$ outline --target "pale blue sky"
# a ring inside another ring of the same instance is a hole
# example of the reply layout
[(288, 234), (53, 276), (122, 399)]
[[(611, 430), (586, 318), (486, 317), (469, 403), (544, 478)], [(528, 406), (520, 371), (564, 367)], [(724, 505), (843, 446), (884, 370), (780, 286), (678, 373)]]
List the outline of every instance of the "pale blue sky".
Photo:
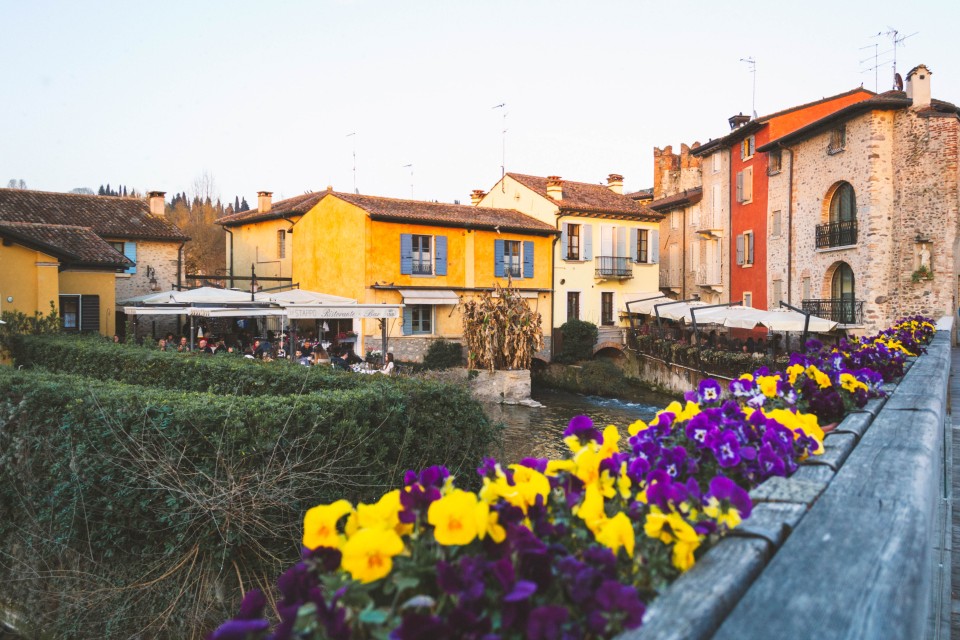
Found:
[[(208, 171), (226, 201), (240, 194), (255, 206), (257, 189), (273, 190), (275, 200), (326, 187), (353, 190), (352, 153), (356, 144), (357, 186), (362, 193), (409, 198), (412, 162), (414, 198), (468, 202), (471, 188), (489, 189), (500, 176), (502, 110), (491, 107), (506, 102), (506, 170), (601, 183), (609, 172), (623, 173), (628, 190), (652, 186), (652, 147), (722, 136), (730, 114), (751, 112), (751, 76), (741, 58), (757, 58), (757, 110), (760, 115), (857, 87), (874, 88), (874, 73), (858, 61), (890, 47), (888, 39), (870, 37), (893, 26), (909, 37), (897, 51), (901, 74), (922, 61), (931, 68), (933, 97), (960, 103), (960, 2), (650, 2), (444, 1), (184, 2), (56, 2), (0, 0), (2, 91), (0, 106), (0, 187), (12, 178), (24, 179), (30, 188), (57, 191), (122, 183), (142, 190), (189, 191), (196, 176)], [(880, 69), (880, 91), (890, 88), (890, 65)]]

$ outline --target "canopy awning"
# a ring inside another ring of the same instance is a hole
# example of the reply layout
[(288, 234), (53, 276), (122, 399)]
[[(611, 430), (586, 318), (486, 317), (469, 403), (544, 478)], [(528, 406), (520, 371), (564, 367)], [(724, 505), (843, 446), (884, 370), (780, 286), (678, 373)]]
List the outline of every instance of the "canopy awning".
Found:
[(273, 307), (192, 307), (188, 309), (189, 315), (199, 317), (217, 318), (226, 317), (273, 317), (286, 315), (285, 309)]
[(360, 319), (399, 318), (404, 305), (372, 304), (347, 304), (343, 305), (297, 305), (285, 307), (284, 311), (288, 318), (293, 319)]
[(254, 297), (257, 302), (268, 302), (284, 306), (296, 304), (355, 304), (356, 300), (345, 297), (313, 291), (298, 289), (283, 291), (266, 291), (257, 293)]
[[(805, 326), (805, 314), (790, 310), (762, 311), (759, 322), (772, 331), (789, 331), (796, 332), (803, 331)], [(823, 333), (831, 331), (837, 326), (836, 322), (816, 316), (810, 314), (808, 330), (813, 333)]]
[[(622, 312), (637, 313), (647, 315), (653, 314), (653, 305), (671, 301), (667, 297), (657, 292), (641, 292), (637, 293), (627, 293), (620, 296), (623, 303)], [(631, 303), (629, 309), (625, 305)]]
[(459, 297), (455, 292), (448, 290), (424, 290), (400, 289), (399, 292), (403, 298), (404, 304), (419, 305), (455, 305), (459, 303)]
[(125, 306), (123, 312), (127, 315), (184, 315), (189, 314), (190, 307), (184, 306)]

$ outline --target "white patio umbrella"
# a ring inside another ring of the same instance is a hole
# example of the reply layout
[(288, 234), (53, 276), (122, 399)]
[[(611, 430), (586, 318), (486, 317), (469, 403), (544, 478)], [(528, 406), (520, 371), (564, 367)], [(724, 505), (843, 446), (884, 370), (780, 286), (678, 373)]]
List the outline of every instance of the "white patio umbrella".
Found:
[(337, 305), (350, 304), (356, 304), (356, 300), (345, 297), (313, 291), (298, 289), (291, 289), (293, 290), (270, 292), (260, 292), (254, 295), (257, 302), (269, 302), (284, 306), (300, 304), (333, 304)]
[[(759, 322), (770, 330), (786, 332), (803, 332), (805, 324), (805, 314), (788, 309), (763, 312)], [(812, 315), (809, 318), (808, 331), (812, 333), (823, 333), (831, 331), (837, 326), (836, 322)]]

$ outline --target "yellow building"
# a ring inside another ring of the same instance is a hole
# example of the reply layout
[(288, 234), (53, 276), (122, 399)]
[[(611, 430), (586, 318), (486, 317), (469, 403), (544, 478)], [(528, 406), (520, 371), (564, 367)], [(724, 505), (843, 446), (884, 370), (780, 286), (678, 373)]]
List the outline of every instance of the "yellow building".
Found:
[(509, 173), (488, 192), (474, 191), (473, 202), (477, 207), (511, 207), (550, 225), (562, 234), (555, 246), (551, 287), (554, 291), (553, 317), (557, 327), (569, 319), (579, 319), (595, 323), (601, 331), (601, 342), (621, 343), (622, 339), (620, 328), (627, 324), (623, 318), (628, 301), (659, 295), (659, 224), (663, 216), (623, 194), (623, 177), (615, 174), (609, 176), (607, 186), (562, 180), (557, 176), (543, 177)]
[(20, 312), (32, 317), (37, 311), (46, 316), (52, 308), (59, 313), (63, 330), (70, 332), (98, 332), (104, 335), (113, 335), (115, 331), (115, 277), (118, 270), (129, 268), (133, 263), (87, 228), (70, 225), (44, 225), (0, 220), (0, 310)]
[[(266, 242), (285, 221), (285, 232), (293, 238), (288, 248), (292, 279), (300, 288), (342, 296), (370, 304), (404, 304), (402, 319), (387, 320), (390, 349), (398, 360), (420, 360), (431, 343), (440, 338), (455, 340), (462, 339), (462, 320), (457, 303), (511, 282), (541, 315), (545, 334), (549, 337), (552, 324), (550, 296), (551, 254), (557, 228), (510, 209), (480, 209), (469, 206), (424, 202), (327, 191), (273, 203), (261, 201), (259, 210), (220, 220), (234, 231), (235, 266), (252, 254), (247, 242)], [(357, 351), (380, 348), (381, 324), (377, 319), (327, 321), (327, 339), (352, 340), (351, 332), (357, 334)]]

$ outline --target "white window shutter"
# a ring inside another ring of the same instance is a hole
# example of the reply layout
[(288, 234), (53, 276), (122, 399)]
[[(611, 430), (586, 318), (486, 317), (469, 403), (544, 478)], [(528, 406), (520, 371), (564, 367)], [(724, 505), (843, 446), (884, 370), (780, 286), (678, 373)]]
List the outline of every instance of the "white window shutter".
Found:
[(649, 234), (648, 259), (649, 263), (652, 264), (659, 263), (659, 230), (651, 230)]

